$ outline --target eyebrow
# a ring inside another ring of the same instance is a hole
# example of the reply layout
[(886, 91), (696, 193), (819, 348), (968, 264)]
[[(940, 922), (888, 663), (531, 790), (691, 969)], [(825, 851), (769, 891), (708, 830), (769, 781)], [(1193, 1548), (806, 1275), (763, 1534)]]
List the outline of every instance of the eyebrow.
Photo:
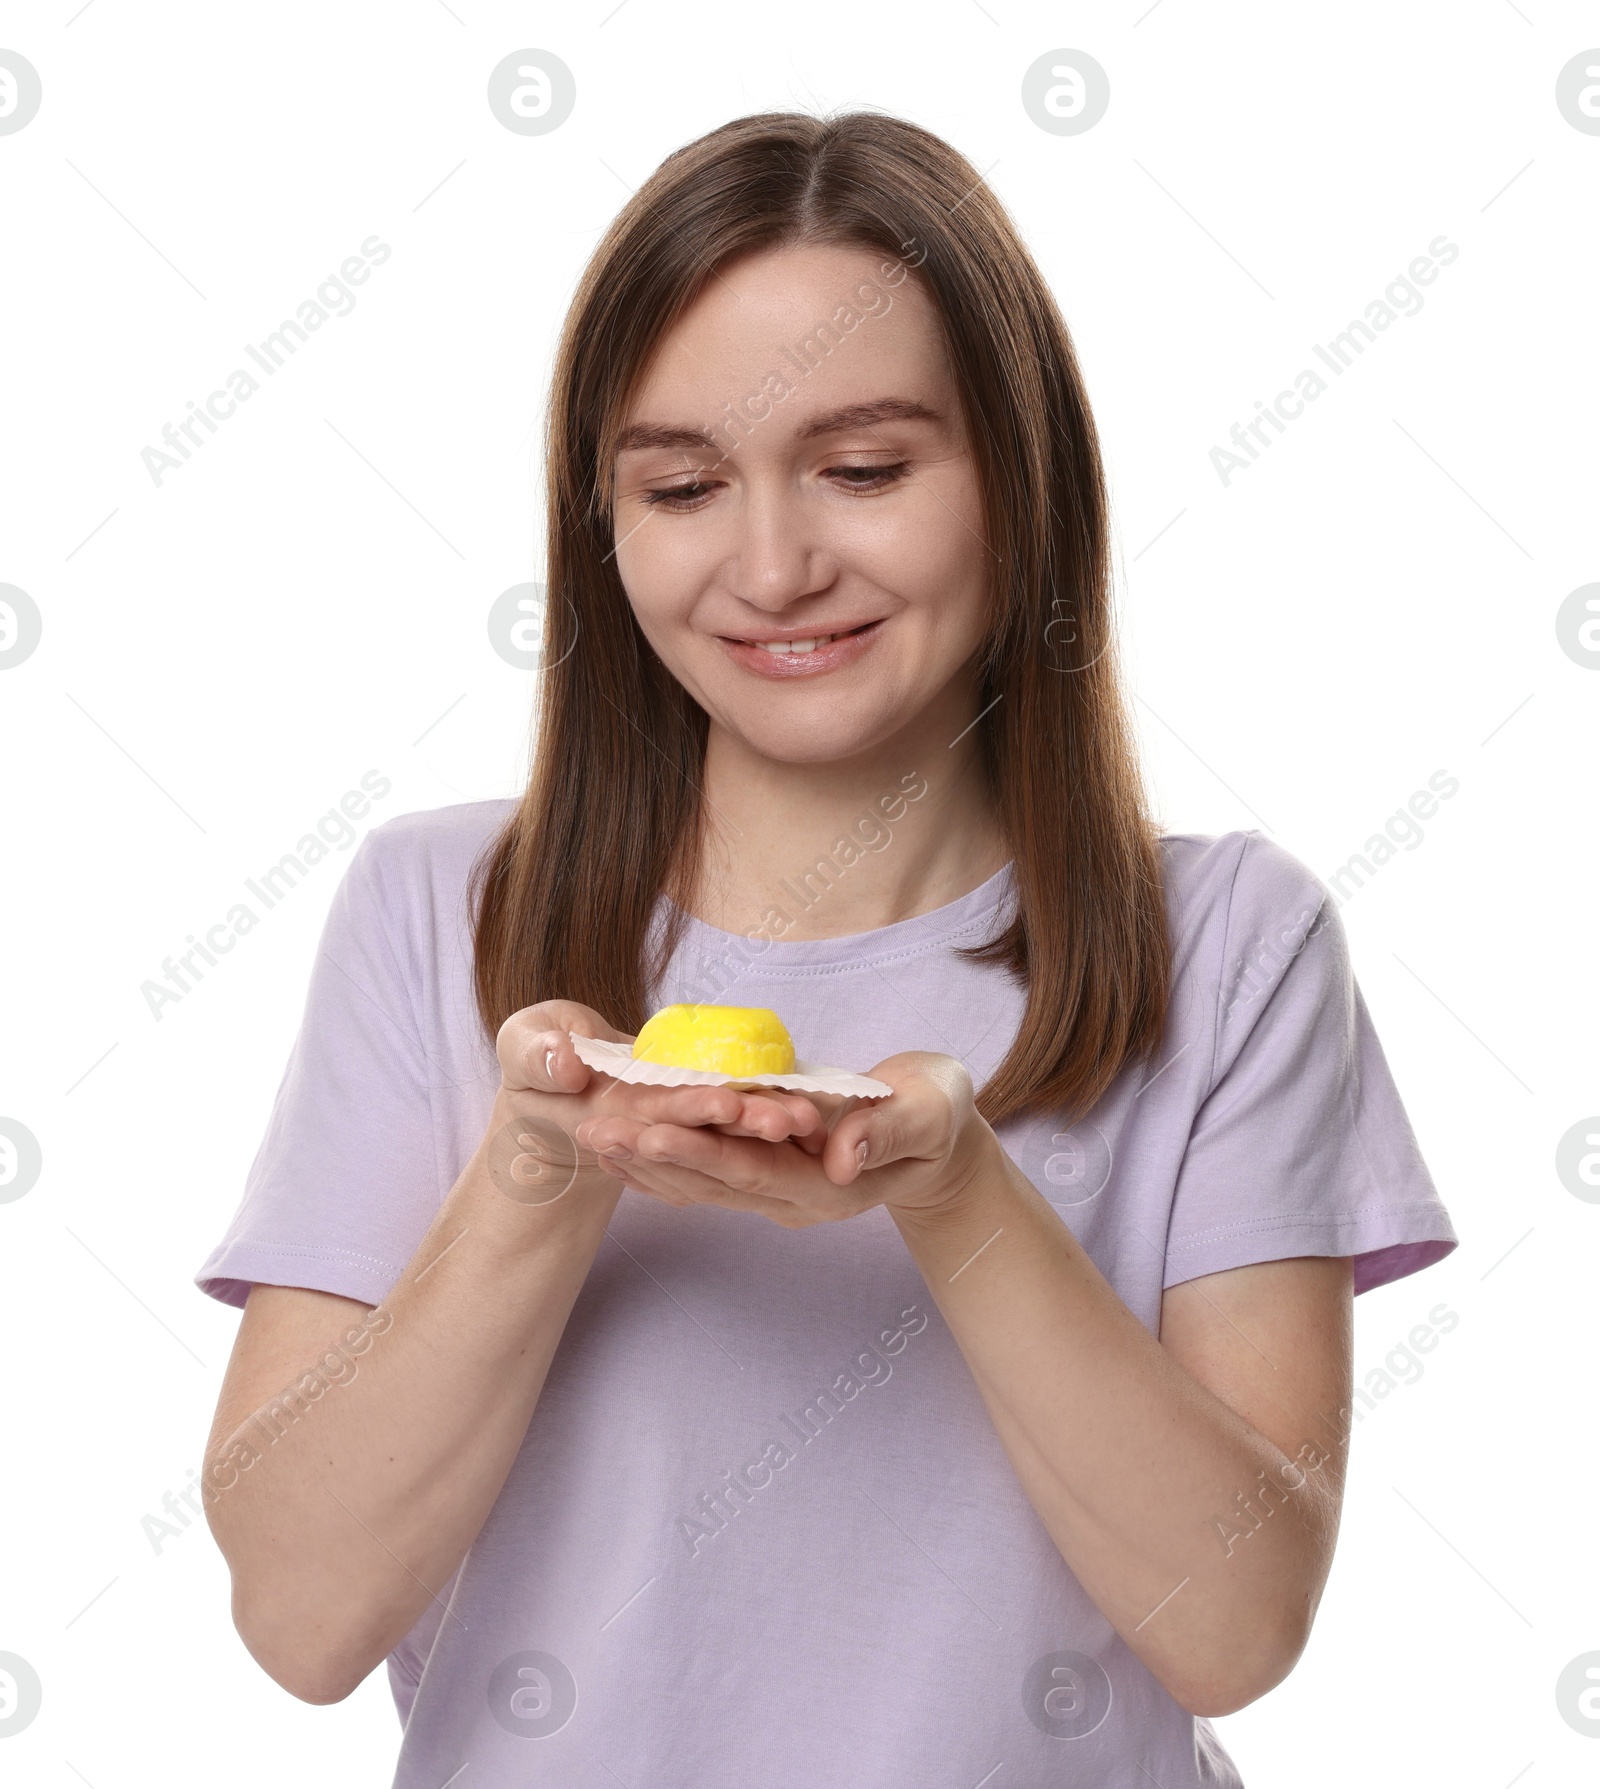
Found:
[[(891, 397), (839, 407), (819, 414), (800, 429), (799, 439), (809, 439), (888, 421), (921, 421), (941, 423), (945, 418), (918, 400)], [(651, 423), (633, 423), (618, 435), (616, 453), (651, 449), (716, 449), (719, 445), (710, 429)]]

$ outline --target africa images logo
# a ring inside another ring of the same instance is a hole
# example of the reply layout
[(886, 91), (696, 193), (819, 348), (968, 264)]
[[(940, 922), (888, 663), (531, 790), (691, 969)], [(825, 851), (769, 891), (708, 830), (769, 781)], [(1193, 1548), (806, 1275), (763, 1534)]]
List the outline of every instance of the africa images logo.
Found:
[(800, 1448), (808, 1446), (870, 1386), (886, 1385), (894, 1370), (889, 1356), (903, 1354), (910, 1337), (922, 1332), (928, 1321), (926, 1312), (911, 1304), (899, 1313), (897, 1326), (881, 1328), (876, 1339), (850, 1356), (846, 1365), (833, 1375), (827, 1389), (819, 1390), (796, 1411), (780, 1413), (776, 1421), (799, 1446), (791, 1446), (788, 1438), (766, 1439), (757, 1458), (740, 1467), (720, 1469), (725, 1485), (702, 1494), (694, 1511), (676, 1520), (676, 1530), (692, 1557), (698, 1557), (702, 1544), (725, 1530), (754, 1500), (754, 1493), (772, 1485), (778, 1473), (799, 1457)]
[[(311, 296), (300, 303), (293, 318), (286, 318), (258, 344), (244, 343), (244, 352), (265, 377), (272, 377), (329, 320), (350, 315), (358, 303), (352, 288), (368, 281), (373, 269), (387, 262), (393, 250), (375, 234), (361, 242), (360, 252), (343, 260), (337, 273), (329, 273)], [(206, 445), (207, 436), (217, 434), (220, 424), (234, 417), (240, 404), (260, 390), (262, 381), (247, 368), (239, 367), (225, 377), (226, 391), (220, 388), (208, 394), (203, 405), (187, 399), (188, 415), (175, 425), (169, 421), (161, 430), (162, 447), (144, 446), (140, 458), (158, 489), (169, 472), (182, 468), (196, 450)]]

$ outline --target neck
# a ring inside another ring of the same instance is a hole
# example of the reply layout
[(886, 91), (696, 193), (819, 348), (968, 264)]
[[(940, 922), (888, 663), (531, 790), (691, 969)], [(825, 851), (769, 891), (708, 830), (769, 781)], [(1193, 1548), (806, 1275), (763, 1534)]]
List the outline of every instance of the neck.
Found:
[(705, 757), (706, 839), (692, 911), (709, 925), (740, 935), (761, 927), (786, 940), (824, 938), (869, 931), (950, 903), (997, 873), (1010, 854), (994, 813), (980, 752), (980, 722), (951, 743), (976, 717), (976, 702), (938, 702), (894, 737), (851, 759), (799, 765), (766, 758), (712, 720)]

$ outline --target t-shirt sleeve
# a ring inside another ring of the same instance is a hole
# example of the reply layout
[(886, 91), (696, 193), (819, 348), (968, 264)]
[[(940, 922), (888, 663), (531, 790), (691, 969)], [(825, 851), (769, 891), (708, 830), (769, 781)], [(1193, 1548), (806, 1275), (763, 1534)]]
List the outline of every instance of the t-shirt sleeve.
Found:
[(300, 1028), (233, 1222), (195, 1277), (202, 1290), (226, 1303), (242, 1306), (252, 1283), (301, 1286), (378, 1304), (402, 1272), (440, 1204), (427, 1058), (414, 1015), (413, 991), (404, 964), (410, 954), (389, 923), (382, 869), (387, 835), (378, 827), (358, 846), (336, 890), (314, 962)]
[(1232, 885), (1219, 974), (1212, 1071), (1180, 1168), (1168, 1234), (1165, 1286), (1233, 1267), (1292, 1256), (1353, 1255), (1356, 1293), (1418, 1271), (1450, 1253), (1459, 1241), (1425, 1164), (1351, 968), (1344, 928), (1327, 888), (1288, 852), (1248, 832)]

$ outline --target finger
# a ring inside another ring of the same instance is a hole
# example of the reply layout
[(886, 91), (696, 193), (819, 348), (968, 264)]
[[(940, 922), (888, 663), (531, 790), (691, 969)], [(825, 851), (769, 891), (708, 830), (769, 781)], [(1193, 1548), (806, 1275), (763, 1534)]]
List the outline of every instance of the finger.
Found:
[(606, 1103), (615, 1112), (646, 1122), (658, 1122), (694, 1126), (738, 1123), (744, 1100), (738, 1091), (727, 1085), (668, 1087), (617, 1081)]
[(812, 1221), (798, 1206), (787, 1200), (727, 1185), (716, 1179), (674, 1163), (637, 1156), (629, 1161), (604, 1163), (608, 1171), (634, 1190), (679, 1209), (703, 1204), (729, 1210), (754, 1212), (788, 1228), (800, 1227)]
[(655, 1125), (644, 1128), (634, 1142), (635, 1153), (648, 1168), (657, 1164), (689, 1170), (696, 1174), (744, 1192), (764, 1191), (774, 1145), (757, 1138), (734, 1137), (714, 1129), (689, 1130), (669, 1125)]
[(829, 1139), (829, 1133), (825, 1122), (815, 1129), (794, 1139), (794, 1145), (809, 1156), (818, 1157), (823, 1154)]
[(524, 1031), (512, 1039), (508, 1048), (496, 1047), (501, 1060), (503, 1084), (512, 1091), (575, 1093), (584, 1090), (597, 1076), (577, 1055), (568, 1032), (562, 1030)]
[(906, 1159), (935, 1160), (947, 1152), (958, 1116), (971, 1101), (971, 1081), (963, 1065), (951, 1058), (922, 1053), (906, 1053), (874, 1068), (873, 1076), (889, 1083), (894, 1090), (891, 1097), (859, 1106), (838, 1119), (823, 1155), (824, 1173), (838, 1186), (850, 1185), (863, 1172)]
[(759, 1093), (747, 1093), (742, 1097), (740, 1116), (732, 1127), (721, 1127), (731, 1134), (743, 1134), (775, 1141), (811, 1136), (826, 1130), (825, 1121), (814, 1105), (803, 1095), (777, 1090), (764, 1090)]
[(574, 1129), (578, 1143), (595, 1151), (602, 1160), (625, 1165), (630, 1175), (668, 1168), (686, 1168), (703, 1177), (720, 1179), (725, 1175), (736, 1175), (748, 1191), (755, 1178), (769, 1171), (767, 1158), (773, 1146), (757, 1139), (733, 1139), (720, 1129), (644, 1122), (630, 1116), (612, 1115), (587, 1118)]
[(573, 1135), (580, 1146), (592, 1150), (604, 1160), (624, 1163), (633, 1160), (637, 1139), (647, 1127), (639, 1120), (619, 1114), (587, 1118), (575, 1127)]
[(931, 1139), (933, 1127), (923, 1122), (925, 1115), (919, 1111), (917, 1094), (907, 1091), (846, 1116), (831, 1135), (823, 1155), (824, 1172), (836, 1185), (848, 1186), (864, 1172), (925, 1154), (922, 1141)]
[(598, 1162), (601, 1170), (611, 1177), (623, 1182), (626, 1188), (673, 1207), (681, 1208), (696, 1202), (685, 1193), (659, 1182), (653, 1174), (639, 1171), (632, 1161), (625, 1162), (601, 1157)]
[[(681, 1162), (685, 1150), (692, 1147), (696, 1138), (729, 1136), (730, 1132), (722, 1127), (658, 1122), (625, 1113), (591, 1115), (576, 1125), (573, 1134), (580, 1146), (590, 1149), (603, 1158), (629, 1163), (643, 1154), (659, 1162)], [(648, 1133), (654, 1141), (648, 1151), (642, 1149), (640, 1140)], [(754, 1148), (771, 1148), (764, 1140), (750, 1139)]]
[(815, 1108), (802, 1096), (764, 1090), (758, 1094), (727, 1085), (671, 1087), (616, 1083), (606, 1102), (614, 1110), (645, 1121), (688, 1126), (716, 1126), (730, 1134), (755, 1136), (774, 1141), (820, 1129), (823, 1121)]
[(732, 1136), (716, 1129), (701, 1128), (690, 1130), (660, 1125), (646, 1127), (632, 1142), (636, 1161), (648, 1168), (661, 1164), (682, 1169), (738, 1193), (762, 1196), (791, 1206), (804, 1196), (804, 1180), (794, 1172), (807, 1159), (795, 1151), (793, 1144)]
[(627, 1040), (596, 1012), (575, 1002), (549, 1001), (519, 1010), (508, 1018), (497, 1033), (496, 1048), (504, 1083), (509, 1089), (554, 1092), (577, 1092), (589, 1084), (592, 1072), (581, 1062), (572, 1046), (570, 1032), (622, 1042)]

